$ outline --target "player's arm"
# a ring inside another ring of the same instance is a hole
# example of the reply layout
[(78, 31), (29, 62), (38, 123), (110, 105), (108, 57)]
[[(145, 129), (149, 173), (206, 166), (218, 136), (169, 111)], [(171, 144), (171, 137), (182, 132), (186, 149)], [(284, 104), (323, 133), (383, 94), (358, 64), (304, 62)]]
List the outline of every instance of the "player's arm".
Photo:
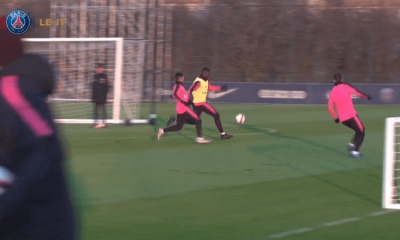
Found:
[(93, 80), (91, 84), (92, 90), (92, 98), (94, 96), (95, 86), (96, 79), (96, 75), (95, 74), (94, 81)]
[[(0, 219), (5, 220), (9, 217), (21, 211), (28, 200), (32, 189), (37, 188), (37, 181), (42, 179), (49, 173), (54, 161), (60, 161), (60, 159), (54, 159), (51, 155), (43, 153), (44, 146), (39, 141), (33, 146), (32, 151), (26, 159), (20, 164), (18, 169), (14, 173), (15, 179), (11, 185), (7, 186), (7, 191), (0, 196)], [(56, 141), (53, 139), (46, 139), (45, 141)]]
[(198, 82), (198, 81), (194, 83), (189, 89), (189, 96), (191, 96), (193, 91), (196, 91), (200, 86), (201, 85), (200, 82)]
[(368, 98), (366, 99), (371, 100), (371, 97), (367, 94), (364, 93), (360, 91), (356, 88), (353, 86), (349, 84), (348, 85), (350, 89), (351, 94), (353, 94), (362, 98)]
[(110, 87), (107, 75), (105, 75), (106, 83), (106, 93), (108, 93), (110, 88)]
[(208, 89), (211, 91), (227, 91), (227, 87), (226, 85), (218, 86), (214, 86), (210, 84), (208, 84)]
[(217, 86), (211, 85), (209, 82), (208, 86), (208, 90), (211, 91), (221, 91), (221, 86)]
[[(173, 95), (175, 98), (179, 100), (179, 101), (187, 106), (189, 106), (188, 98), (188, 94), (187, 96), (186, 93), (187, 92), (183, 89), (181, 90), (179, 89), (184, 87), (181, 85), (177, 85), (175, 88)], [(186, 99), (185, 96), (186, 95)]]
[(92, 83), (92, 100), (95, 100), (97, 84), (98, 80), (98, 75), (96, 74), (95, 73), (94, 80)]
[(334, 110), (334, 104), (335, 106), (334, 101), (332, 95), (331, 93), (328, 104), (328, 108), (330, 113), (334, 119), (337, 124), (339, 121), (339, 119), (337, 115)]

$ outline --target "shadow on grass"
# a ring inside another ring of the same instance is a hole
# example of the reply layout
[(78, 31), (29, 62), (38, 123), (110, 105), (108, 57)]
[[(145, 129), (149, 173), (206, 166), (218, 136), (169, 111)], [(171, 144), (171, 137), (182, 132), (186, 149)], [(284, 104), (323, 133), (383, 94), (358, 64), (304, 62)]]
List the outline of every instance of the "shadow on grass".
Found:
[[(277, 132), (271, 133), (270, 131), (253, 126), (249, 125), (239, 125), (240, 128), (255, 132), (264, 134), (269, 135), (273, 137), (301, 142), (312, 146), (321, 148), (328, 152), (338, 154), (349, 158), (348, 154), (346, 154), (330, 147), (317, 142), (302, 138), (298, 137), (283, 135)], [(379, 206), (381, 205), (380, 201), (375, 200), (364, 196), (354, 191), (350, 190), (343, 186), (342, 186), (335, 182), (330, 181), (318, 175), (311, 175), (307, 172), (301, 169), (291, 165), (287, 165), (292, 169), (318, 180), (342, 191), (348, 193), (374, 205)], [(250, 148), (249, 150), (256, 154), (272, 159), (276, 164), (286, 164), (268, 153), (268, 147), (263, 148), (260, 152), (260, 148)], [(368, 174), (359, 170), (358, 168), (353, 170), (363, 175), (370, 177), (381, 180), (378, 176), (372, 174)], [(344, 167), (344, 165), (337, 162), (332, 162), (338, 165)], [(319, 167), (324, 168), (328, 170), (333, 170), (326, 167), (318, 166)], [(290, 149), (290, 144), (285, 147)]]
[[(158, 119), (157, 117), (157, 122), (154, 126), (154, 132), (155, 134), (150, 138), (154, 141), (157, 141), (157, 137), (158, 129), (161, 128), (165, 128), (167, 123), (167, 120), (161, 117), (159, 117)], [(193, 139), (183, 134), (179, 131), (175, 132), (175, 133), (185, 138), (186, 139), (193, 141)], [(169, 134), (167, 133), (165, 133), (164, 136), (169, 136)]]
[[(318, 142), (303, 138), (299, 137), (283, 135), (278, 132), (272, 133), (267, 130), (265, 130), (255, 127), (256, 126), (246, 125), (247, 126), (239, 125), (242, 127), (250, 131), (254, 131), (259, 132), (275, 137), (283, 139), (287, 139), (297, 141), (303, 143), (309, 144), (309, 145), (314, 147), (318, 147), (328, 152), (335, 153), (350, 159), (350, 157), (348, 153), (344, 153), (343, 151), (339, 151), (336, 149), (325, 145)], [(376, 175), (366, 173), (362, 173), (376, 179), (381, 180), (381, 177)], [(340, 162), (332, 162), (337, 165), (344, 167), (344, 165), (339, 163)], [(286, 147), (290, 148), (290, 144)], [(359, 170), (354, 170), (360, 172), (362, 172)]]
[[(208, 128), (204, 128), (202, 125), (203, 136), (206, 138), (213, 140), (217, 140), (220, 138), (212, 136), (208, 134), (204, 134), (204, 130), (207, 129), (205, 130), (212, 132), (216, 130), (214, 129)], [(185, 123), (184, 126), (190, 126), (185, 129), (189, 131), (193, 133), (194, 133), (195, 136), (197, 136), (196, 126), (191, 124)], [(165, 126), (167, 122), (166, 119), (160, 118), (160, 121), (157, 121), (158, 123), (161, 122), (163, 126)], [(188, 139), (192, 139), (187, 136), (184, 135), (178, 131), (177, 133), (182, 136)], [(158, 125), (155, 130), (155, 135), (157, 135), (158, 127)], [(156, 136), (155, 139), (156, 141)]]
[[(289, 165), (286, 166), (298, 172), (305, 174), (305, 175), (324, 183), (342, 191), (350, 194), (362, 200), (372, 204), (376, 206), (380, 206), (381, 205), (380, 201), (377, 201), (373, 199), (367, 197), (355, 191), (349, 189), (337, 183), (338, 182), (331, 181), (325, 178), (321, 175), (313, 175), (308, 172), (289, 164)], [(273, 156), (269, 155), (266, 151), (262, 151), (258, 148), (254, 150), (250, 148), (249, 150), (256, 154), (260, 155), (264, 157), (267, 157), (277, 164), (286, 164)], [(327, 169), (329, 168), (324, 168)]]

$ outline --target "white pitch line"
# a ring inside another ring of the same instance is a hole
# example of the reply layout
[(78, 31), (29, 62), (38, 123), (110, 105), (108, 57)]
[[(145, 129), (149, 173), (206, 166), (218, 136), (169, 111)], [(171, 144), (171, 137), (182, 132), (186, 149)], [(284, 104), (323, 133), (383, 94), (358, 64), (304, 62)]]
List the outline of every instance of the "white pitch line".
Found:
[[(270, 132), (270, 133), (274, 133), (278, 131), (277, 130), (270, 128), (255, 127), (251, 127), (249, 128), (259, 129), (266, 130)], [(232, 125), (226, 124), (228, 125), (224, 125), (224, 126), (235, 127), (239, 127), (236, 125)]]
[[(82, 139), (99, 140), (116, 139), (147, 139), (152, 136), (143, 137), (141, 136), (134, 137), (136, 136), (133, 136), (129, 137), (116, 137), (98, 138), (68, 138), (67, 136), (67, 139), (74, 140)], [(233, 136), (248, 136), (255, 135), (259, 135), (262, 133), (250, 133), (248, 134), (233, 134)], [(165, 137), (161, 139), (161, 141), (164, 139), (176, 138), (189, 137), (193, 138), (197, 136), (172, 136), (170, 137)]]
[[(327, 223), (321, 224), (323, 225), (316, 226), (313, 228), (305, 228), (287, 231), (288, 232), (284, 232), (277, 234), (270, 235), (267, 237), (272, 238), (282, 238), (290, 235), (297, 234), (310, 231), (323, 227), (328, 227), (357, 221), (365, 219), (369, 217), (372, 217), (379, 216), (395, 212), (400, 212), (397, 210), (385, 210), (387, 211), (374, 212), (359, 218), (349, 218)], [(261, 237), (263, 238), (257, 238), (252, 240), (264, 239), (266, 237)]]
[[(117, 129), (108, 129), (104, 130), (104, 133), (109, 132), (120, 132), (139, 133), (154, 133), (154, 131), (129, 131)], [(148, 138), (146, 137), (118, 137), (116, 138), (83, 138), (86, 139), (128, 139), (133, 138), (131, 139), (140, 138)], [(96, 129), (81, 129), (77, 130), (73, 129), (74, 130), (69, 129), (71, 130), (64, 130), (60, 132), (66, 131), (64, 132), (71, 132), (76, 133), (74, 132), (91, 131), (96, 131)], [(270, 128), (253, 127), (251, 128), (267, 130), (271, 133), (273, 133), (277, 132), (277, 130)], [(250, 133), (248, 134), (233, 134), (236, 135), (242, 136), (251, 135), (258, 135), (263, 133)], [(69, 135), (67, 134), (63, 137), (65, 137), (69, 139), (84, 139), (82, 138), (70, 138), (66, 135)], [(238, 125), (231, 125), (228, 124), (223, 126), (238, 127)], [(164, 137), (167, 138), (172, 138), (183, 137), (181, 136), (177, 136), (173, 137)], [(188, 137), (192, 137), (194, 136), (190, 136)]]
[(385, 211), (382, 211), (369, 214), (367, 215), (372, 217), (379, 216), (387, 214), (394, 212), (398, 212), (395, 210), (389, 210)]
[(295, 234), (298, 234), (311, 231), (314, 229), (312, 228), (301, 228), (303, 229), (298, 229), (285, 232), (277, 234), (270, 235), (267, 237), (272, 238), (280, 238)]
[[(106, 132), (122, 132), (139, 133), (151, 133), (155, 131), (142, 131), (128, 130), (128, 132), (125, 128), (125, 130), (121, 129), (117, 130), (118, 129), (105, 129), (102, 131)], [(71, 132), (75, 133), (75, 132), (98, 131), (98, 129), (63, 129), (62, 132)], [(103, 130), (99, 130), (101, 131)]]
[(261, 129), (267, 130), (271, 133), (273, 133), (278, 132), (274, 129), (266, 128), (258, 128)]
[(333, 226), (342, 224), (356, 221), (361, 220), (361, 218), (347, 218), (349, 219), (345, 219), (333, 222), (327, 223), (322, 224), (325, 226)]

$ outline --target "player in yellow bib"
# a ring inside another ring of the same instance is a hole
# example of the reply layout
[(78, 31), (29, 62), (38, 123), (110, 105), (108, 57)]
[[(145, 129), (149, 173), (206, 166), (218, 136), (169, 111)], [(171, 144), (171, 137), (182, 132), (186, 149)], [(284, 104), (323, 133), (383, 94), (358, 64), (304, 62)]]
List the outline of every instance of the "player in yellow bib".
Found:
[(208, 79), (211, 71), (207, 68), (203, 68), (200, 76), (196, 78), (193, 84), (189, 90), (189, 96), (193, 95), (194, 110), (196, 114), (200, 117), (201, 113), (204, 112), (210, 115), (214, 118), (216, 125), (220, 133), (221, 139), (228, 139), (234, 136), (225, 133), (222, 126), (219, 113), (211, 106), (206, 102), (208, 91), (227, 91), (227, 85), (219, 86), (214, 86), (209, 83)]

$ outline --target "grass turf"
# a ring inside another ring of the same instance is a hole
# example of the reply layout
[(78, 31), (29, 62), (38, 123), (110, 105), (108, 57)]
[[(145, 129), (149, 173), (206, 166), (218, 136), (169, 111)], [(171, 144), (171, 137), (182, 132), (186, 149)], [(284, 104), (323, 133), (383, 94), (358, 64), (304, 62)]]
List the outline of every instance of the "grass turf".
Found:
[[(111, 126), (106, 129), (92, 129), (87, 125), (59, 125), (66, 146), (75, 183), (75, 197), (81, 206), (83, 225), (83, 240), (124, 240), (128, 239), (147, 240), (250, 240), (275, 238), (288, 239), (400, 239), (400, 233), (397, 229), (399, 212), (373, 217), (367, 215), (381, 210), (382, 160), (383, 153), (384, 119), (397, 115), (397, 107), (384, 107), (358, 106), (357, 110), (365, 126), (366, 136), (362, 151), (366, 159), (351, 159), (345, 147), (353, 132), (340, 124), (335, 124), (325, 106), (232, 105), (214, 104), (215, 108), (220, 112), (225, 131), (235, 135), (233, 139), (221, 141), (211, 116), (202, 115), (204, 136), (214, 141), (207, 145), (199, 145), (194, 142), (195, 130), (193, 126), (185, 126), (181, 132), (165, 134), (159, 143), (155, 139), (155, 127), (147, 125), (130, 126)], [(159, 124), (163, 125), (174, 110), (173, 104), (158, 105)], [(246, 114), (246, 123), (240, 126), (235, 123), (235, 115), (240, 112)], [(356, 217), (357, 221), (330, 226), (323, 224)], [(290, 231), (305, 228), (313, 230), (290, 235)]]

